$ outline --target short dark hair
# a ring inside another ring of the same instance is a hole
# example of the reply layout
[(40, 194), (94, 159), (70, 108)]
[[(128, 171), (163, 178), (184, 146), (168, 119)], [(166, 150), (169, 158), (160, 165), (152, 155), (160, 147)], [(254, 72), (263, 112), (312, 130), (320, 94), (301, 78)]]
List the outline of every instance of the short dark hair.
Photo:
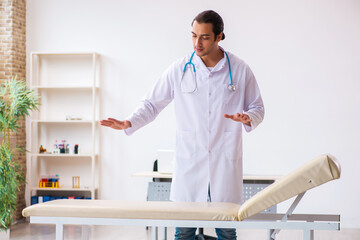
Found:
[(194, 21), (196, 21), (199, 23), (211, 23), (212, 25), (213, 31), (215, 35), (215, 39), (221, 33), (223, 33), (222, 37), (221, 41), (225, 39), (225, 35), (223, 32), (224, 28), (224, 25), (223, 20), (219, 14), (212, 10), (207, 10), (198, 14), (193, 20), (191, 25), (193, 25)]

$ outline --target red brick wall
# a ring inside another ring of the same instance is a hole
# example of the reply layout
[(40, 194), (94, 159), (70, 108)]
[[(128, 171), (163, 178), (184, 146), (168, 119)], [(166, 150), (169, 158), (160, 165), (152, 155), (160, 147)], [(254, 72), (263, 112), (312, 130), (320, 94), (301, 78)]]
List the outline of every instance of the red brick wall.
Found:
[[(25, 82), (26, 76), (26, 0), (0, 0), (0, 81), (6, 80), (13, 76), (17, 75), (18, 79), (23, 79)], [(21, 119), (21, 129), (19, 129), (17, 133), (12, 133), (12, 141), (16, 141), (17, 146), (18, 145), (26, 146), (26, 140), (25, 121)], [(21, 212), (25, 205), (25, 183), (20, 187), (21, 189), (18, 195), (18, 202), (16, 214), (16, 219), (22, 218)], [(21, 164), (26, 172), (26, 155), (21, 153), (17, 153), (15, 160)]]

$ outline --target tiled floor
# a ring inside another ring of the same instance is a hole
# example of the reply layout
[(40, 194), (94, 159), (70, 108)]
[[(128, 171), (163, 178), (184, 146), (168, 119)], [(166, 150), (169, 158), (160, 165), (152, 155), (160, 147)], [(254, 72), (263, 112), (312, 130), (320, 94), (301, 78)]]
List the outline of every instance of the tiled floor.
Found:
[[(109, 240), (115, 239), (118, 240), (151, 240), (152, 238), (151, 229), (146, 229), (145, 227), (103, 226), (91, 226), (89, 239), (94, 240), (94, 239)], [(21, 222), (12, 227), (10, 235), (11, 240), (46, 240), (55, 239), (55, 226), (48, 225), (30, 224), (26, 222)], [(315, 231), (315, 240), (360, 240), (360, 229), (343, 229), (339, 232), (329, 231)], [(266, 240), (266, 230), (250, 230), (242, 229), (237, 231), (238, 235), (238, 240)], [(64, 240), (74, 240), (81, 239), (81, 227), (77, 226), (65, 226), (64, 231)], [(302, 240), (302, 231), (282, 231), (278, 236), (277, 240)], [(168, 240), (174, 239), (174, 228), (169, 228), (167, 231)], [(214, 229), (205, 229), (205, 234), (214, 235)], [(161, 228), (159, 231), (159, 240), (163, 240), (163, 232)]]

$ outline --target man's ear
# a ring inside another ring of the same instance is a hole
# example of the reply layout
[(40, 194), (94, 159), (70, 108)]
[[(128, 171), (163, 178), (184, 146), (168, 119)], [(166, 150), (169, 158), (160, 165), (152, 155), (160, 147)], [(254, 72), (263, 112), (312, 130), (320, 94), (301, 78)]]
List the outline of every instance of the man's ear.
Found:
[(222, 39), (223, 34), (221, 31), (221, 33), (217, 35), (216, 40), (216, 42), (220, 42)]

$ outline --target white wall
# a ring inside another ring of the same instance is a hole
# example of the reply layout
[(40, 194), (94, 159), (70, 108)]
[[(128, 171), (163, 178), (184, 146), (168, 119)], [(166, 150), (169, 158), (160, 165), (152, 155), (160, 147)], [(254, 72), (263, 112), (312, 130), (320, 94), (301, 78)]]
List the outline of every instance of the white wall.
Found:
[[(224, 18), (226, 39), (221, 45), (242, 58), (249, 64), (257, 78), (266, 108), (266, 115), (263, 124), (250, 134), (244, 134), (244, 172), (248, 174), (285, 174), (317, 155), (329, 152), (336, 156), (342, 164), (342, 178), (313, 190), (306, 194), (303, 202), (299, 205), (298, 212), (341, 213), (342, 227), (360, 227), (359, 201), (360, 163), (359, 159), (360, 113), (360, 1), (354, 0), (339, 1), (335, 0), (297, 1), (279, 0), (201, 1), (184, 0), (180, 1), (146, 0), (120, 1), (110, 0), (33, 0), (27, 2), (27, 52), (38, 51), (64, 52), (95, 51), (101, 54), (102, 75), (102, 117), (126, 118), (137, 105), (139, 101), (170, 63), (192, 50), (190, 24), (195, 15), (205, 9), (215, 9)], [(134, 172), (151, 170), (157, 149), (173, 148), (175, 122), (172, 104), (160, 114), (157, 120), (130, 137), (121, 132), (108, 129), (102, 129), (101, 190), (101, 199), (144, 200), (148, 179), (130, 177)], [(282, 211), (289, 203), (279, 206)]]

